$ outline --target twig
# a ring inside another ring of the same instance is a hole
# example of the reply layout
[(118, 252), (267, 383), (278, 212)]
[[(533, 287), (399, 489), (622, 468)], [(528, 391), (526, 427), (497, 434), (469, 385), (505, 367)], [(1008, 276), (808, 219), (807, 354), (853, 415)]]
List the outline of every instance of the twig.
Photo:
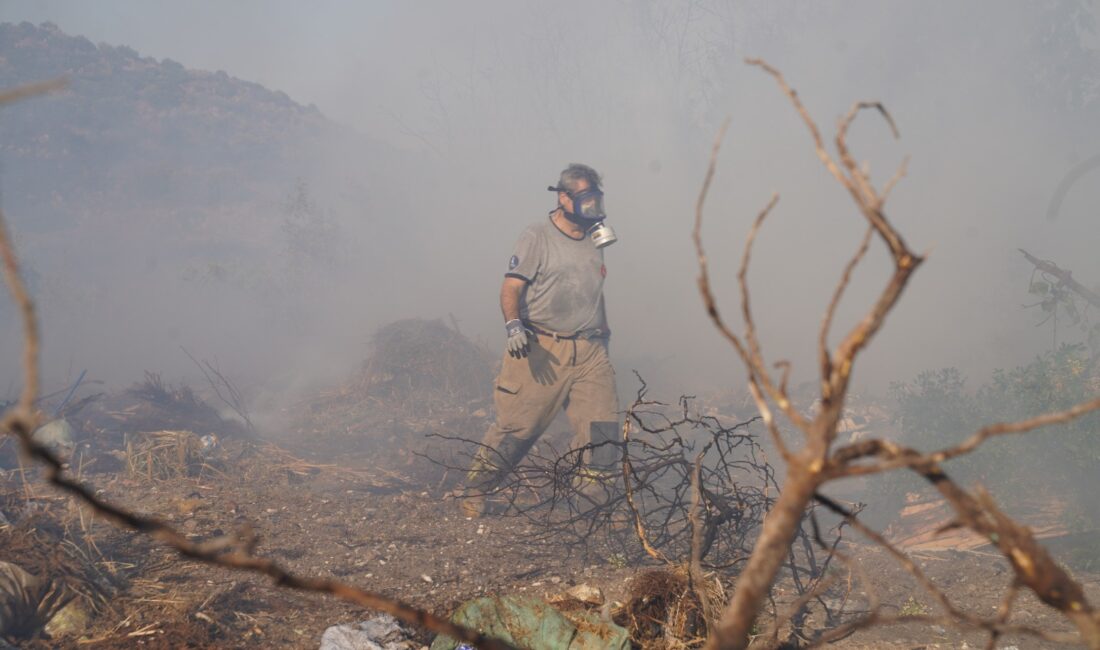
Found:
[(850, 282), (852, 273), (868, 251), (873, 229), (869, 226), (866, 231), (859, 247), (845, 267), (840, 281), (835, 288), (832, 298), (826, 310), (819, 333), (818, 348), (819, 363), (821, 370), (821, 389), (823, 394), (831, 394), (830, 380), (833, 372), (833, 365), (828, 346), (828, 336), (836, 310), (845, 291)]
[(688, 575), (689, 589), (693, 590), (699, 600), (704, 615), (705, 625), (709, 628), (712, 623), (714, 614), (713, 605), (703, 582), (702, 558), (704, 542), (703, 538), (702, 489), (700, 474), (705, 451), (701, 451), (696, 457), (692, 468), (691, 481), (692, 496), (689, 517), (692, 528), (692, 533), (690, 559), (688, 563)]
[(628, 451), (628, 445), (630, 441), (630, 429), (631, 425), (630, 410), (624, 419), (623, 430), (622, 474), (623, 472), (625, 500), (632, 514), (636, 534), (645, 552), (653, 558), (665, 563), (670, 562), (666, 556), (652, 545), (646, 532), (644, 521), (640, 512), (635, 503), (632, 482), (633, 469)]
[[(705, 202), (715, 173), (718, 154), (729, 123), (728, 118), (719, 130), (714, 142), (707, 170), (696, 205), (694, 228), (692, 235), (695, 246), (699, 271), (697, 282), (705, 309), (716, 328), (734, 348), (742, 359), (748, 372), (748, 382), (751, 393), (774, 443), (784, 459), (790, 462), (790, 453), (759, 386), (756, 370), (748, 351), (738, 335), (733, 332), (721, 316), (710, 285), (707, 257), (703, 245), (701, 235)], [(774, 195), (768, 206), (761, 214), (766, 216), (767, 212), (777, 199)]]

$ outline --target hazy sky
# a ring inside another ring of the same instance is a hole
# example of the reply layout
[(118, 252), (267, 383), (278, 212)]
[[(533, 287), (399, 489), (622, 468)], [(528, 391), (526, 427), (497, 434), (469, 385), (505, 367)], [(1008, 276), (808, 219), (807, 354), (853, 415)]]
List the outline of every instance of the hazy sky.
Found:
[[(690, 233), (693, 207), (715, 132), (724, 117), (732, 118), (707, 214), (706, 239), (725, 314), (737, 315), (734, 275), (747, 225), (774, 190), (782, 196), (772, 222), (761, 236), (751, 275), (766, 350), (772, 359), (792, 358), (797, 379), (810, 379), (817, 326), (829, 292), (865, 226), (849, 200), (816, 160), (806, 130), (770, 78), (741, 61), (759, 55), (783, 70), (827, 134), (854, 100), (881, 99), (891, 109), (903, 137), (895, 143), (881, 121), (868, 115), (855, 128), (851, 143), (880, 183), (910, 154), (909, 175), (897, 189), (887, 211), (915, 250), (932, 252), (856, 375), (872, 391), (924, 369), (955, 365), (980, 378), (993, 367), (1023, 363), (1050, 343), (1050, 328), (1035, 329), (1036, 313), (1022, 311), (1030, 269), (1015, 250), (1020, 247), (1057, 261), (1088, 283), (1100, 283), (1099, 172), (1075, 185), (1054, 223), (1043, 217), (1055, 187), (1076, 164), (1100, 152), (1096, 36), (1087, 23), (1099, 14), (1096, 2), (656, 2), (189, 2), (2, 0), (0, 21), (53, 21), (64, 31), (200, 69), (219, 70), (277, 89), (376, 140), (425, 155), (439, 184), (421, 189), (429, 206), (417, 251), (395, 252), (395, 276), (357, 278), (364, 286), (395, 285), (400, 289), (383, 304), (352, 305), (325, 320), (344, 323), (330, 340), (350, 345), (352, 333), (396, 317), (456, 315), (469, 331), (496, 348), (504, 338), (495, 297), (515, 235), (554, 206), (545, 188), (567, 162), (588, 162), (604, 173), (610, 218), (621, 238), (607, 253), (609, 314), (620, 378), (634, 367), (669, 376), (688, 393), (741, 382), (742, 370), (705, 318), (697, 295)], [(885, 256), (879, 243), (846, 300), (841, 325), (850, 325), (886, 280)]]

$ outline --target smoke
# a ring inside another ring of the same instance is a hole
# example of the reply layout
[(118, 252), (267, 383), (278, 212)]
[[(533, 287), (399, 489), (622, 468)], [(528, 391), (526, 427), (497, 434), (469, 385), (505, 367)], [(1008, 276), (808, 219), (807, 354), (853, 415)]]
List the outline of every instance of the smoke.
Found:
[[(182, 252), (153, 228), (114, 232), (108, 219), (101, 239), (76, 244), (61, 237), (35, 240), (31, 263), (47, 291), (47, 374), (57, 379), (78, 365), (123, 381), (145, 368), (190, 373), (180, 344), (243, 376), (295, 382), (307, 377), (336, 376), (362, 357), (370, 331), (396, 317), (454, 317), (464, 332), (494, 348), (503, 345), (497, 291), (517, 233), (554, 206), (545, 188), (568, 162), (587, 162), (604, 173), (608, 212), (621, 241), (607, 251), (607, 299), (620, 382), (633, 367), (668, 389), (691, 393), (741, 385), (744, 371), (705, 317), (695, 286), (696, 264), (690, 237), (694, 205), (711, 145), (722, 119), (731, 118), (703, 229), (724, 315), (737, 321), (736, 269), (747, 226), (774, 191), (782, 197), (758, 243), (750, 278), (766, 354), (793, 361), (795, 381), (813, 378), (816, 331), (833, 286), (866, 227), (848, 198), (817, 160), (805, 127), (771, 79), (741, 59), (761, 56), (784, 72), (830, 140), (835, 121), (855, 100), (882, 99), (900, 127), (900, 142), (874, 114), (859, 118), (850, 140), (882, 184), (908, 154), (911, 165), (886, 210), (915, 249), (931, 254), (855, 376), (869, 392), (928, 368), (956, 366), (973, 375), (1025, 362), (1050, 344), (1050, 332), (1023, 310), (1030, 271), (1016, 247), (1056, 261), (1087, 283), (1099, 282), (1096, 172), (1068, 189), (1055, 220), (1045, 218), (1055, 190), (1074, 167), (1100, 152), (1100, 61), (1095, 34), (1096, 3), (839, 4), (699, 2), (313, 3), (157, 3), (7, 2), (0, 10), (0, 21), (53, 21), (61, 30), (265, 84), (357, 131), (362, 138), (325, 145), (300, 173), (309, 210), (296, 216), (286, 206), (303, 195), (295, 181), (283, 178), (267, 199), (267, 218), (244, 214), (194, 226), (224, 232), (224, 247)], [(858, 319), (888, 277), (881, 244), (862, 267), (840, 311), (837, 333)], [(96, 275), (99, 245), (128, 259), (89, 287), (78, 279)], [(288, 232), (308, 233), (306, 249), (293, 251)], [(12, 342), (4, 342), (4, 359), (15, 360)]]

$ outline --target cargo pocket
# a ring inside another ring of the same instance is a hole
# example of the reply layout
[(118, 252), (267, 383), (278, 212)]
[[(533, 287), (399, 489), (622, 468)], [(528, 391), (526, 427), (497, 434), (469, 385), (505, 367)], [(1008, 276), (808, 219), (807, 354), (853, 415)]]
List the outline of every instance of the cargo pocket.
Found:
[(496, 412), (497, 426), (502, 432), (510, 434), (522, 428), (525, 420), (524, 415), (523, 400), (519, 399), (518, 394), (522, 386), (520, 382), (502, 377), (498, 377), (495, 383), (494, 404)]
[(498, 391), (511, 395), (517, 395), (522, 385), (517, 381), (499, 378), (496, 383), (496, 387)]

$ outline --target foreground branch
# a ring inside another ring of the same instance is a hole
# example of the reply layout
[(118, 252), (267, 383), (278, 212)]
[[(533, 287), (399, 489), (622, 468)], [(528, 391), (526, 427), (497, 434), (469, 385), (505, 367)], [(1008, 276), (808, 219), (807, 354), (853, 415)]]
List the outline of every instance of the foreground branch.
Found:
[[(823, 473), (843, 409), (855, 360), (882, 326), (922, 259), (910, 252), (900, 234), (890, 224), (883, 211), (886, 193), (879, 194), (850, 154), (845, 141), (850, 125), (862, 110), (872, 108), (881, 112), (896, 137), (897, 131), (888, 112), (877, 102), (856, 103), (838, 126), (835, 145), (840, 157), (839, 164), (826, 150), (818, 128), (792, 88), (778, 71), (761, 60), (748, 60), (772, 76), (793, 105), (811, 134), (816, 152), (826, 168), (850, 194), (870, 227), (888, 247), (895, 264), (892, 276), (862, 320), (851, 329), (831, 355), (825, 349), (820, 353), (822, 369), (829, 372), (822, 379), (820, 407), (812, 422), (806, 422), (791, 403), (784, 382), (776, 388), (770, 380), (765, 359), (757, 343), (756, 327), (749, 304), (746, 277), (751, 245), (769, 210), (765, 209), (756, 219), (748, 236), (738, 277), (747, 345), (743, 345), (740, 338), (721, 323), (706, 279), (705, 260), (698, 236), (703, 201), (712, 178), (717, 144), (697, 206), (695, 235), (701, 271), (699, 285), (708, 313), (737, 351), (749, 370), (749, 388), (774, 438), (781, 439), (761, 389), (805, 435), (805, 444), (799, 452), (783, 450), (788, 466), (783, 488), (769, 516), (723, 617), (706, 647), (738, 649), (746, 646), (750, 632), (814, 494), (826, 479)], [(823, 319), (821, 339), (826, 336), (833, 314), (853, 269), (866, 252), (863, 243), (846, 268)], [(886, 186), (887, 192), (901, 175), (901, 171)]]
[[(879, 192), (848, 149), (846, 139), (851, 124), (864, 109), (878, 110), (897, 138), (897, 129), (887, 110), (878, 102), (857, 102), (839, 122), (834, 143), (839, 162), (826, 150), (821, 134), (796, 93), (777, 70), (760, 60), (749, 60), (774, 78), (809, 130), (817, 155), (831, 174), (848, 191), (868, 226), (867, 234), (843, 270), (818, 331), (818, 358), (821, 374), (820, 406), (809, 422), (792, 408), (786, 390), (789, 363), (780, 362), (784, 375), (778, 387), (771, 380), (757, 338), (746, 279), (751, 246), (771, 206), (759, 214), (748, 235), (738, 276), (745, 333), (736, 333), (722, 321), (710, 287), (700, 235), (703, 203), (712, 181), (718, 148), (716, 144), (698, 201), (694, 234), (700, 270), (699, 287), (708, 316), (736, 351), (748, 370), (748, 388), (788, 464), (785, 480), (741, 575), (731, 600), (707, 642), (708, 650), (744, 649), (809, 505), (815, 498), (884, 549), (941, 604), (949, 624), (981, 628), (989, 633), (992, 644), (1004, 633), (1032, 634), (1050, 639), (1053, 635), (1006, 624), (1014, 594), (1007, 595), (996, 619), (989, 620), (970, 615), (954, 606), (911, 560), (837, 504), (820, 495), (819, 488), (829, 481), (907, 467), (929, 480), (956, 512), (956, 525), (964, 526), (987, 538), (1010, 562), (1015, 573), (1014, 585), (1028, 586), (1043, 602), (1061, 611), (1076, 627), (1080, 637), (1090, 648), (1100, 650), (1100, 617), (1084, 596), (1083, 589), (1035, 540), (1030, 531), (1001, 512), (986, 493), (970, 494), (948, 478), (939, 465), (946, 460), (972, 452), (990, 438), (1066, 422), (1100, 408), (1100, 398), (1027, 420), (988, 425), (954, 446), (925, 455), (884, 439), (863, 440), (832, 451), (856, 359), (882, 327), (923, 258), (912, 253), (883, 212), (885, 200), (905, 171), (905, 162)], [(836, 310), (855, 269), (866, 253), (873, 234), (887, 247), (894, 264), (889, 280), (865, 313), (831, 353), (826, 343)], [(910, 620), (940, 620), (927, 617), (884, 617), (876, 603), (867, 617), (836, 628), (817, 641), (826, 642), (874, 624)], [(785, 447), (770, 406), (774, 403), (804, 435), (804, 444), (797, 450)], [(1069, 274), (1024, 252), (1030, 262), (1072, 288)]]

